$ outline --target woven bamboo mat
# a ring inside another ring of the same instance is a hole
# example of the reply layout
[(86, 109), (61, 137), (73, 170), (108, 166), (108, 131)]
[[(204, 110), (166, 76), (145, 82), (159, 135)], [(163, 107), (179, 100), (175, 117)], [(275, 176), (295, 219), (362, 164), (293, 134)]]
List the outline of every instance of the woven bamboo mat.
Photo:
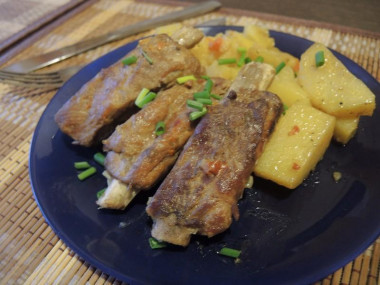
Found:
[[(12, 87), (0, 83), (0, 217), (0, 284), (122, 284), (118, 281), (93, 267), (78, 256), (59, 239), (45, 221), (33, 197), (28, 174), (28, 154), (32, 135), (39, 118), (55, 91), (32, 90)], [(380, 35), (372, 33), (324, 24), (231, 9), (223, 10), (186, 21), (190, 24), (194, 24), (223, 15), (227, 17), (228, 24), (240, 25), (254, 24), (289, 33), (324, 43), (357, 62), (378, 80), (380, 80)], [(100, 0), (70, 18), (30, 45), (6, 64), (40, 53), (46, 52), (120, 27), (146, 18), (150, 18), (179, 8), (174, 2), (146, 2), (126, 0)], [(319, 282), (318, 284), (379, 284), (380, 238), (363, 253), (353, 261)], [(106, 45), (45, 69), (52, 70), (68, 66), (88, 63), (113, 49), (142, 36), (136, 36)]]
[(50, 21), (54, 20), (57, 17), (83, 2), (85, 0), (46, 0), (42, 1), (24, 0), (2, 0), (0, 3), (0, 52), (39, 28)]

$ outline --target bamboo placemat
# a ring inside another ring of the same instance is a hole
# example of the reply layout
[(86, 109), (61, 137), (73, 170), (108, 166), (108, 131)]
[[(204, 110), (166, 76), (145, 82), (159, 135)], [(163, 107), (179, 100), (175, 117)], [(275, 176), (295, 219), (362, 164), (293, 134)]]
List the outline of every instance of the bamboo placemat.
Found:
[[(28, 174), (28, 154), (32, 135), (39, 118), (55, 91), (30, 90), (0, 84), (0, 210), (0, 284), (122, 284), (118, 280), (105, 274), (93, 267), (78, 256), (59, 239), (45, 221), (33, 197)], [(378, 80), (380, 80), (380, 38), (379, 34), (325, 24), (233, 9), (223, 9), (185, 22), (194, 24), (222, 16), (226, 16), (228, 24), (239, 25), (253, 24), (293, 34), (323, 43), (351, 58), (364, 68)], [(143, 19), (153, 17), (180, 8), (178, 2), (152, 2), (125, 0), (100, 0), (73, 16), (27, 47), (6, 64), (22, 59), (101, 34)], [(363, 253), (353, 261), (319, 282), (317, 284), (379, 284), (380, 238)], [(74, 65), (85, 64), (122, 45), (141, 36), (137, 35), (126, 39), (106, 45), (45, 69), (52, 70)]]
[(39, 28), (45, 24), (53, 20), (62, 14), (75, 7), (85, 0), (48, 0), (42, 1), (20, 0), (15, 1), (13, 0), (2, 0), (0, 3), (0, 52)]

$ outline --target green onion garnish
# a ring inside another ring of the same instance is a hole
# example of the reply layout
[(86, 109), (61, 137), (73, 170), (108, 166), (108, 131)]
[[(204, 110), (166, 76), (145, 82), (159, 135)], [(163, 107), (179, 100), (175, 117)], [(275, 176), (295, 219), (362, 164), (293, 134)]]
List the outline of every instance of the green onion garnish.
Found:
[(106, 188), (103, 189), (97, 192), (96, 197), (97, 195), (97, 199), (98, 199), (105, 193), (106, 189)]
[(245, 63), (246, 53), (247, 52), (245, 48), (239, 48), (237, 49), (240, 54), (240, 57), (237, 63), (238, 66), (240, 67)]
[(206, 99), (210, 98), (210, 94), (207, 90), (203, 90), (205, 91), (195, 92), (193, 95), (194, 99), (204, 98)]
[(152, 65), (153, 64), (153, 60), (145, 53), (147, 52), (141, 51), (142, 54), (149, 64)]
[(250, 57), (246, 57), (244, 60), (245, 64), (250, 63), (248, 62), (252, 62), (252, 59)]
[(130, 56), (132, 57), (128, 57), (122, 60), (123, 65), (130, 65), (136, 62), (137, 62), (137, 57), (135, 56)]
[(152, 237), (150, 237), (149, 240), (150, 247), (153, 249), (157, 249), (166, 247), (167, 245), (167, 243), (163, 242), (161, 242)]
[(203, 116), (207, 113), (207, 108), (205, 107), (201, 110), (203, 111), (195, 111), (189, 114), (191, 115), (189, 117), (191, 121), (193, 121)]
[(74, 167), (77, 169), (86, 169), (92, 166), (86, 161), (82, 161), (80, 162), (74, 162)]
[(197, 101), (191, 100), (187, 100), (187, 106), (191, 107), (192, 108), (196, 109), (200, 111), (202, 111), (204, 106), (203, 105), (203, 104)]
[(212, 100), (208, 98), (197, 98), (196, 101), (201, 103), (205, 105), (212, 105)]
[(211, 78), (210, 77), (206, 75), (201, 75), (203, 76), (199, 76), (204, 79), (206, 80)]
[(176, 79), (178, 84), (182, 84), (190, 80), (196, 80), (195, 76), (193, 75), (188, 75), (186, 76), (180, 77)]
[(204, 91), (207, 91), (209, 93), (211, 92), (213, 85), (213, 81), (209, 78), (205, 79), (207, 80), (204, 88)]
[(236, 59), (234, 58), (221, 58), (223, 59), (218, 59), (218, 63), (219, 65), (230, 64), (236, 63)]
[(141, 102), (141, 107), (139, 108), (141, 108), (148, 103), (152, 101), (156, 98), (157, 94), (154, 92), (149, 92), (143, 99)]
[(155, 99), (155, 98), (157, 94), (153, 92), (150, 92), (147, 88), (143, 88), (140, 92), (135, 101), (135, 104), (140, 108), (141, 108), (146, 104)]
[(158, 136), (163, 134), (164, 132), (165, 134), (165, 123), (162, 121), (161, 121), (157, 123), (155, 129), (155, 134)]
[(240, 256), (241, 252), (241, 250), (232, 249), (230, 248), (225, 247), (221, 249), (218, 253), (222, 255), (234, 258), (238, 258)]
[(217, 100), (221, 100), (221, 96), (214, 94), (210, 94), (210, 98), (211, 97)]
[(262, 56), (258, 56), (255, 60), (255, 62), (258, 62), (263, 63), (264, 62), (264, 58)]
[(135, 101), (135, 103), (138, 107), (138, 102), (141, 102), (144, 97), (149, 93), (149, 89), (145, 88), (143, 88), (140, 92)]
[(286, 64), (284, 63), (286, 62), (281, 62), (275, 69), (277, 75), (283, 68), (284, 68)]
[(103, 166), (104, 166), (105, 157), (102, 153), (98, 152), (96, 153), (95, 153), (93, 157), (96, 162)]
[(91, 176), (96, 173), (96, 169), (95, 167), (91, 167), (87, 169), (79, 174), (77, 175), (78, 179), (82, 181), (83, 180)]
[(323, 65), (325, 61), (324, 52), (325, 51), (319, 51), (315, 54), (315, 58), (316, 66), (319, 67)]
[(283, 105), (283, 113), (281, 114), (285, 115), (287, 110), (288, 110), (288, 106), (284, 104)]

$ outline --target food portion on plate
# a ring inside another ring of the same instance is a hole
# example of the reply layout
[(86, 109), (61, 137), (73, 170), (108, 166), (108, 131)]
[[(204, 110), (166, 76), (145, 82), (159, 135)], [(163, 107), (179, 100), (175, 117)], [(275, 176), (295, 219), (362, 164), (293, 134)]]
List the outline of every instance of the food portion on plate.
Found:
[[(110, 137), (103, 141), (104, 149), (107, 153), (105, 161), (105, 167), (110, 176), (107, 189), (96, 202), (101, 208), (124, 209), (139, 191), (150, 189), (166, 174), (177, 158), (183, 146), (194, 131), (196, 123), (189, 120), (191, 110), (187, 106), (187, 101), (193, 99), (193, 94), (204, 91), (207, 80), (201, 79), (188, 81), (184, 84), (177, 84), (167, 89), (158, 92), (156, 98), (131, 117), (124, 123), (118, 126)], [(214, 95), (223, 96), (229, 87), (229, 81), (221, 78), (212, 78)], [(162, 127), (161, 133), (156, 127), (159, 123)], [(216, 103), (217, 99), (212, 99), (211, 103)]]
[(137, 47), (117, 63), (103, 70), (79, 90), (57, 113), (55, 119), (61, 130), (73, 138), (74, 143), (86, 146), (102, 143), (105, 153), (105, 174), (109, 186), (99, 195), (97, 203), (101, 208), (124, 209), (139, 192), (158, 186), (158, 190), (148, 201), (147, 213), (154, 221), (152, 234), (157, 240), (187, 246), (193, 233), (211, 237), (228, 229), (233, 218), (238, 219), (239, 213), (237, 204), (252, 173), (291, 189), (300, 185), (323, 156), (332, 138), (344, 145), (353, 137), (361, 116), (372, 115), (375, 105), (375, 97), (364, 84), (350, 73), (327, 48), (320, 44), (313, 44), (299, 59), (278, 49), (266, 29), (253, 26), (246, 27), (242, 33), (231, 31), (211, 37), (200, 35), (199, 30), (187, 27), (177, 30), (177, 25), (160, 28), (156, 35), (140, 40)]
[(282, 111), (282, 103), (277, 95), (263, 91), (258, 91), (248, 78), (257, 71), (256, 63), (252, 62), (244, 66), (239, 73), (238, 78), (233, 84), (220, 104), (213, 105), (197, 126), (194, 133), (188, 141), (173, 168), (157, 190), (154, 196), (148, 200), (147, 213), (153, 220), (152, 236), (158, 240), (187, 247), (192, 234), (199, 234), (211, 237), (224, 231), (230, 227), (233, 217), (238, 221), (239, 213), (237, 202), (242, 197), (245, 186), (252, 172), (256, 159), (260, 156), (262, 149)]
[(85, 146), (100, 144), (102, 139), (107, 138), (113, 131), (116, 126), (124, 121), (137, 110), (134, 105), (135, 100), (143, 88), (147, 90), (155, 91), (172, 86), (178, 77), (192, 74), (199, 77), (202, 73), (201, 65), (188, 49), (180, 45), (164, 33), (155, 36), (140, 40), (138, 47), (129, 54), (128, 58), (100, 71), (97, 76), (84, 85), (56, 114), (55, 119), (61, 130), (74, 139), (75, 143)]

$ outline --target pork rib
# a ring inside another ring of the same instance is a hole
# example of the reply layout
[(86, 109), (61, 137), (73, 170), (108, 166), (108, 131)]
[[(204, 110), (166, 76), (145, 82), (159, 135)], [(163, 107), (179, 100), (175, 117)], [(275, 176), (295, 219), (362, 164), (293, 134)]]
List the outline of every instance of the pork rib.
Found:
[[(121, 209), (125, 208), (138, 192), (152, 187), (168, 170), (174, 163), (181, 149), (193, 132), (196, 124), (188, 119), (191, 109), (186, 106), (186, 101), (193, 98), (193, 93), (203, 90), (205, 81), (201, 79), (184, 85), (176, 85), (166, 90), (159, 92), (156, 99), (115, 129), (114, 133), (107, 139), (103, 141), (104, 145), (104, 150), (108, 151), (105, 162), (106, 169), (113, 178), (105, 192), (96, 203), (101, 207), (106, 208)], [(220, 78), (214, 78), (213, 94), (224, 95), (229, 86), (229, 82)], [(164, 122), (166, 128), (165, 133), (159, 136), (155, 136), (155, 126), (160, 121)]]
[[(158, 91), (160, 88), (172, 85), (176, 78), (191, 74), (200, 75), (202, 69), (199, 62), (188, 49), (180, 45), (165, 34), (161, 34), (138, 41), (138, 47), (126, 56), (137, 56), (137, 63), (125, 67), (120, 61), (108, 68), (102, 70), (91, 80), (86, 84), (57, 112), (55, 119), (61, 130), (74, 139), (76, 143), (86, 146), (96, 144), (110, 135), (116, 126), (127, 119), (136, 109), (132, 108), (135, 100), (142, 88)], [(148, 55), (152, 62), (147, 61), (145, 55)]]
[[(153, 197), (148, 201), (147, 212), (153, 220), (152, 236), (159, 240), (183, 246), (188, 244), (192, 234), (199, 234), (211, 237), (226, 230), (232, 222), (232, 217), (238, 220), (239, 214), (237, 202), (242, 196), (244, 187), (252, 171), (255, 161), (261, 153), (262, 147), (268, 137), (282, 110), (282, 104), (280, 99), (272, 93), (254, 90), (240, 84), (238, 89), (229, 89), (228, 98), (221, 104), (213, 106), (209, 109), (209, 113), (203, 118), (186, 144), (183, 151), (171, 171), (160, 186)], [(239, 76), (243, 77), (255, 65), (249, 65), (243, 69)]]

